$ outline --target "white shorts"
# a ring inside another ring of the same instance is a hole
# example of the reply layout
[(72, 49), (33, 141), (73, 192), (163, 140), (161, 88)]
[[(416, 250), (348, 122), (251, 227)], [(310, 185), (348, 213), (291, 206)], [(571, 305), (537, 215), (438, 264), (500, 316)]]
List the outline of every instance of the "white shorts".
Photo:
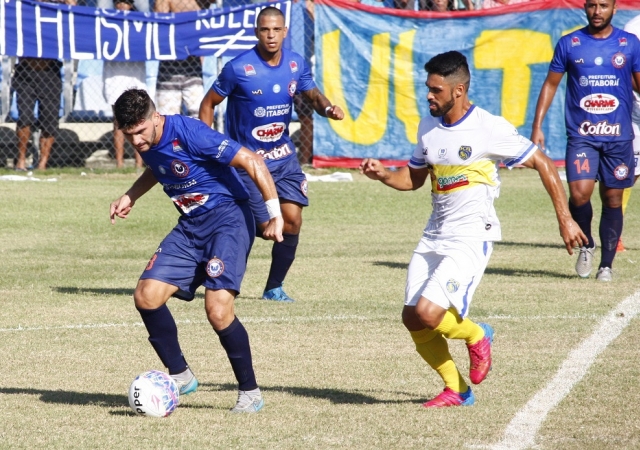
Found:
[(104, 94), (108, 104), (113, 105), (123, 92), (129, 89), (141, 89), (146, 91), (147, 87), (145, 81), (135, 77), (129, 76), (122, 76), (114, 76), (104, 79)]
[(640, 126), (637, 122), (632, 122), (632, 126), (635, 136), (633, 143), (634, 154), (635, 166), (635, 176), (640, 176), (640, 164), (639, 166), (640, 158)]
[(156, 92), (157, 102), (157, 109), (160, 114), (167, 115), (176, 115), (182, 113), (182, 105), (184, 103), (188, 116), (196, 118), (198, 117), (200, 105), (204, 97), (204, 88), (201, 80), (199, 84), (191, 84), (183, 86), (181, 89), (165, 89), (159, 85)]
[(462, 318), (467, 316), (473, 295), (484, 273), (493, 249), (493, 242), (449, 240), (431, 240), (423, 237), (415, 250), (409, 265), (405, 295), (405, 306), (416, 306), (421, 296), (445, 309), (454, 307)]

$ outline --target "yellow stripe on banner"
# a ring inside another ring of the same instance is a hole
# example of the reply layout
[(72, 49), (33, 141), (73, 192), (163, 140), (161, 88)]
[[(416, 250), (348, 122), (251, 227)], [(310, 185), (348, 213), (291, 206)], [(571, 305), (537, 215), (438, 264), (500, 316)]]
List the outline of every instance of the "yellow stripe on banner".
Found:
[(455, 192), (473, 187), (481, 184), (493, 186), (497, 185), (496, 172), (496, 167), (495, 163), (489, 160), (485, 160), (472, 163), (468, 165), (433, 165), (434, 176), (432, 178), (432, 192), (439, 194)]

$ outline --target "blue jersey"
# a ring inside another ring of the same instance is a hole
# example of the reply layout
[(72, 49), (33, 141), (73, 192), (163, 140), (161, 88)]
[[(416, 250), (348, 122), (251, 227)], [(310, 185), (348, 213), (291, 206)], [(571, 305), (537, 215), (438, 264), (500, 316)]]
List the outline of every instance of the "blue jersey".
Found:
[(597, 39), (590, 35), (587, 27), (561, 37), (556, 46), (553, 59), (549, 68), (552, 72), (568, 74), (565, 104), (565, 119), (568, 136), (597, 141), (623, 141), (632, 140), (634, 135), (631, 123), (631, 114), (634, 100), (632, 85), (632, 73), (640, 72), (640, 42), (636, 36), (614, 27), (610, 36), (604, 39)]
[(294, 95), (298, 92), (308, 91), (316, 87), (310, 70), (303, 57), (295, 52), (283, 48), (279, 66), (270, 66), (260, 56), (256, 47), (237, 56), (226, 64), (211, 88), (222, 97), (227, 97), (226, 130), (230, 137), (251, 150), (263, 156), (269, 168), (277, 166), (291, 158), (296, 158), (294, 146), (289, 136), (289, 125), (292, 113)]
[(248, 194), (237, 173), (229, 164), (240, 149), (241, 145), (222, 134), (209, 128), (199, 120), (179, 115), (167, 115), (165, 119), (163, 134), (158, 144), (153, 146), (147, 151), (140, 153), (146, 165), (152, 170), (154, 175), (181, 214), (190, 217), (197, 216), (209, 211), (225, 202), (248, 199)]

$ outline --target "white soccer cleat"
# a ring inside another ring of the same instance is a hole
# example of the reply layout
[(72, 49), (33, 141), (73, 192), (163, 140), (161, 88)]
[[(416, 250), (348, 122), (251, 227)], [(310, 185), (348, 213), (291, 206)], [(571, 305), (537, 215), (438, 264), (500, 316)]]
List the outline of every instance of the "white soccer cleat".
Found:
[(583, 278), (588, 278), (592, 272), (593, 260), (595, 252), (596, 247), (594, 243), (594, 247), (590, 248), (585, 247), (581, 247), (579, 251), (578, 259), (575, 266), (576, 273)]
[(230, 411), (233, 413), (257, 413), (264, 405), (264, 401), (261, 394), (259, 388), (252, 391), (246, 391), (238, 390), (238, 397), (236, 405)]
[(608, 267), (601, 267), (597, 272), (596, 276), (596, 280), (603, 282), (608, 282), (612, 281), (613, 276), (612, 269)]

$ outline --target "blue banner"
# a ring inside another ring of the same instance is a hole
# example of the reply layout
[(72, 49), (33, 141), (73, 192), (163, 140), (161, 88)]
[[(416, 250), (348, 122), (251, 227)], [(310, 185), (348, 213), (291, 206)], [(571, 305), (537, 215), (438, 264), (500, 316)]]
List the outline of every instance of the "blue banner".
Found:
[[(420, 118), (428, 114), (425, 63), (436, 54), (457, 49), (468, 58), (471, 71), (470, 98), (472, 102), (494, 114), (503, 116), (529, 138), (539, 92), (546, 76), (556, 42), (563, 35), (586, 25), (585, 12), (575, 0), (533, 1), (512, 6), (476, 12), (432, 13), (404, 11), (370, 7), (339, 0), (316, 0), (315, 25), (316, 81), (329, 100), (345, 109), (345, 119), (339, 122), (316, 117), (314, 129), (314, 165), (351, 165), (348, 159), (368, 157), (392, 160), (409, 160), (417, 140), (417, 128)], [(566, 140), (564, 121), (564, 85), (563, 81), (546, 116), (543, 127), (549, 154), (554, 160), (564, 160)], [(618, 28), (640, 13), (640, 4), (624, 9), (620, 0), (613, 22)]]
[(202, 56), (234, 56), (254, 46), (257, 42), (254, 32), (255, 18), (264, 6), (275, 6), (283, 11), (288, 26), (290, 16), (291, 2), (287, 1), (180, 13), (148, 13), (101, 9), (79, 6), (72, 6), (31, 1), (0, 0), (0, 55), (35, 57), (59, 59), (98, 59), (124, 61), (169, 60), (181, 60), (191, 55)]

